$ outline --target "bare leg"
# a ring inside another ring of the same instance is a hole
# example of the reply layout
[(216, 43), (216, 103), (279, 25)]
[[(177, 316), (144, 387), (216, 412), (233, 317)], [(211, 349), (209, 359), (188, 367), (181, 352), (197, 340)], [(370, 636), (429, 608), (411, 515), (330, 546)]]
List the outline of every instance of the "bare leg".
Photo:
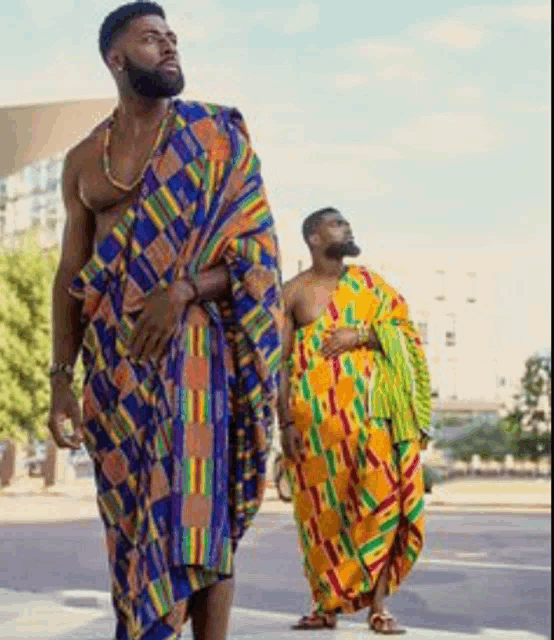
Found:
[(384, 600), (389, 577), (390, 557), (388, 557), (381, 572), (375, 587), (374, 595), (371, 607), (371, 613), (382, 613), (384, 610)]
[(192, 624), (194, 640), (225, 640), (226, 638), (234, 590), (234, 578), (229, 578), (196, 593), (192, 596), (189, 608)]
[(370, 610), (369, 619), (370, 625), (373, 630), (378, 633), (391, 634), (396, 633), (401, 634), (406, 631), (398, 627), (395, 620), (386, 610), (384, 605), (384, 601), (386, 594), (389, 577), (390, 561), (390, 557), (388, 557), (379, 577), (377, 581)]

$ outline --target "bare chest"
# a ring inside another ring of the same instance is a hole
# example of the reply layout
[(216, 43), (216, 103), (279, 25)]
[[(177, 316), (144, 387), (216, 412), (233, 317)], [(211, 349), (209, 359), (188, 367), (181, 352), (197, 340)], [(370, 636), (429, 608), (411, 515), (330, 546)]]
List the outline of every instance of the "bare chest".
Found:
[(310, 324), (319, 318), (329, 306), (332, 296), (338, 283), (338, 279), (331, 281), (320, 281), (311, 283), (306, 285), (301, 288), (297, 296), (294, 311), (294, 316), (296, 327), (299, 328)]
[[(98, 139), (91, 147), (90, 152), (81, 165), (78, 188), (80, 198), (84, 205), (93, 212), (95, 220), (95, 243), (98, 244), (118, 223), (137, 197), (144, 172), (151, 159), (151, 151), (148, 140), (125, 150), (121, 144), (115, 144), (110, 151), (107, 171), (103, 139)], [(136, 183), (130, 192), (123, 187), (132, 187)]]

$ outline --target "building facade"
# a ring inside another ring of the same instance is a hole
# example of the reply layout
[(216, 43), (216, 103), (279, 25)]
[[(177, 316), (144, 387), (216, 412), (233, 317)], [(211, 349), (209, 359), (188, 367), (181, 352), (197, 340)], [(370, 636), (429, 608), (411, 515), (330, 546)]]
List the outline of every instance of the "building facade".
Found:
[(40, 246), (46, 248), (60, 245), (65, 215), (61, 190), (61, 178), (64, 153), (58, 153), (45, 160), (39, 160), (0, 180), (0, 249), (16, 249), (28, 231), (36, 231)]

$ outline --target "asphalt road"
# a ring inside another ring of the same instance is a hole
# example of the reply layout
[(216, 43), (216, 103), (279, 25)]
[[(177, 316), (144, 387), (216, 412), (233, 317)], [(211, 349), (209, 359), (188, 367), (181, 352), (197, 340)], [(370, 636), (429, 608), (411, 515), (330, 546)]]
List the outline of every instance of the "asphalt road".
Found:
[[(389, 599), (390, 608), (404, 624), (433, 630), (477, 634), (483, 628), (523, 630), (550, 637), (551, 549), (550, 515), (429, 513), (427, 529), (427, 542), (424, 557), (398, 594)], [(62, 590), (108, 590), (109, 586), (102, 528), (99, 519), (66, 523), (11, 525), (0, 525), (0, 589), (53, 593)], [(302, 575), (295, 528), (289, 514), (260, 514), (239, 548), (236, 560), (236, 591), (234, 603), (238, 607), (283, 613), (300, 614), (308, 611), (309, 603), (307, 588)], [(351, 621), (364, 621), (364, 615), (352, 616)]]

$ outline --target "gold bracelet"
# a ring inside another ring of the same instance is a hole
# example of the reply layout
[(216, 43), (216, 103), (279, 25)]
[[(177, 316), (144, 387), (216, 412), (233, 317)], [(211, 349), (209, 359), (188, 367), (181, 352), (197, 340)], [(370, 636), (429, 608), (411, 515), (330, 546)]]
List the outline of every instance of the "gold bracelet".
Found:
[(194, 296), (193, 300), (197, 300), (199, 297), (199, 293), (198, 288), (196, 282), (191, 278), (193, 277), (186, 277), (184, 280), (191, 288), (193, 290), (193, 294)]
[(295, 424), (294, 420), (288, 420), (282, 427), (280, 424), (279, 429), (279, 431), (283, 432), (284, 431), (291, 426), (294, 426)]
[(74, 377), (74, 373), (73, 366), (66, 363), (54, 362), (50, 367), (48, 371), (49, 377), (52, 378), (57, 375), (61, 373), (65, 374), (70, 380), (72, 382)]

